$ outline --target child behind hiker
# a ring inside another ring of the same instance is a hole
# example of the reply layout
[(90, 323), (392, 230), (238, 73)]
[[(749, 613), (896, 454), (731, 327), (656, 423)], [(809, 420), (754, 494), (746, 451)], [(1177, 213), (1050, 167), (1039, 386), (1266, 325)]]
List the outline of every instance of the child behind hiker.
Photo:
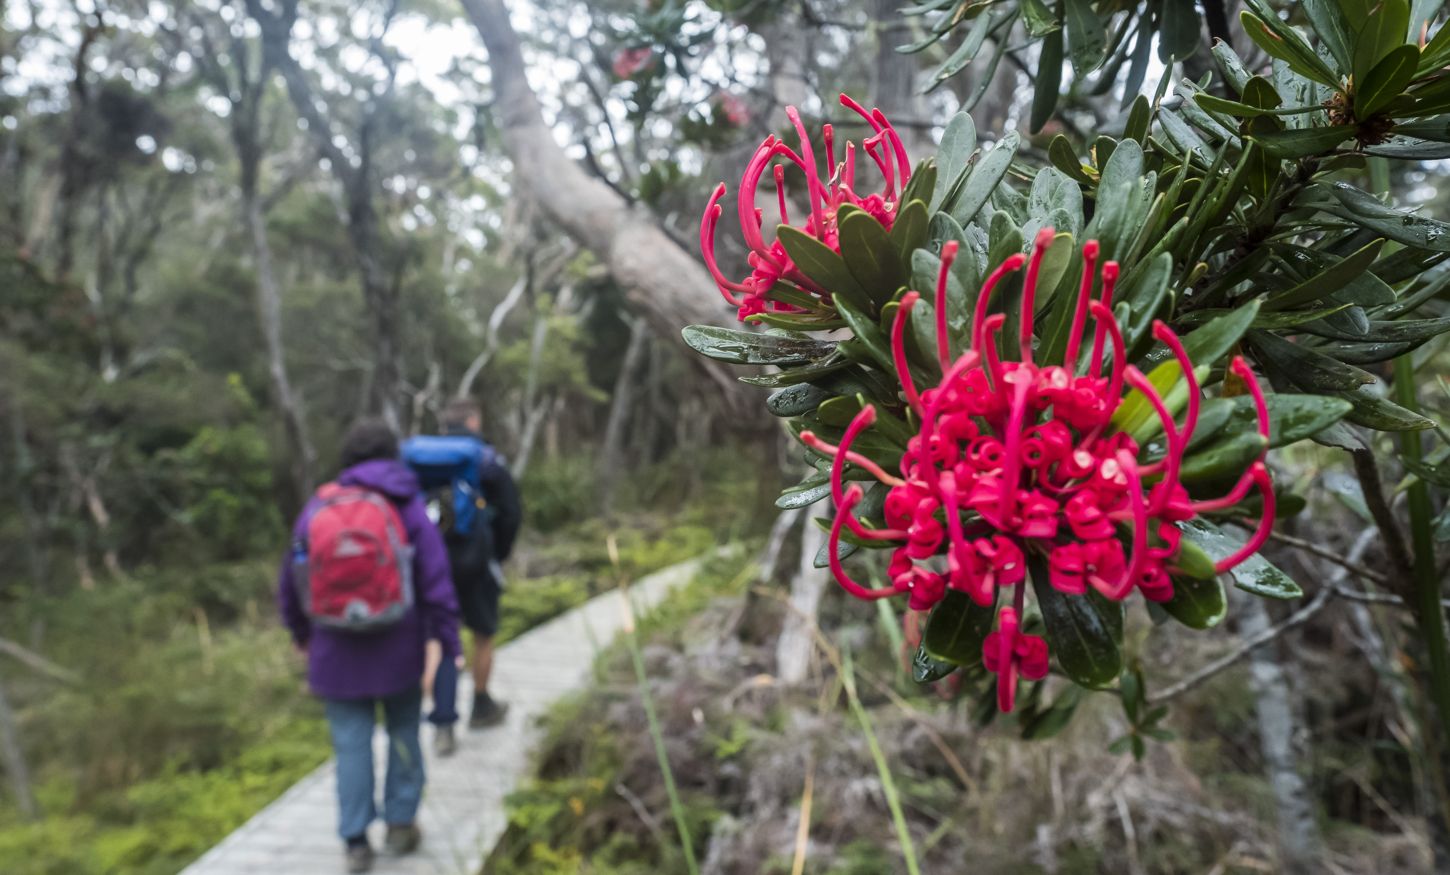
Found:
[(344, 440), (341, 472), (336, 482), (322, 487), (300, 514), (278, 582), (279, 611), (298, 648), (307, 654), (310, 689), (323, 699), (337, 761), (339, 832), (344, 841), (348, 872), (366, 872), (375, 857), (365, 832), (377, 815), (372, 740), (379, 707), (390, 738), (382, 807), (387, 851), (402, 854), (416, 850), (422, 836), (415, 822), (425, 780), (419, 737), (422, 677), (427, 640), (439, 640), (445, 661), (454, 661), (460, 653), (457, 604), (444, 545), (436, 526), (429, 520), (413, 473), (399, 461), (398, 441), (387, 425), (375, 419), (354, 424)]

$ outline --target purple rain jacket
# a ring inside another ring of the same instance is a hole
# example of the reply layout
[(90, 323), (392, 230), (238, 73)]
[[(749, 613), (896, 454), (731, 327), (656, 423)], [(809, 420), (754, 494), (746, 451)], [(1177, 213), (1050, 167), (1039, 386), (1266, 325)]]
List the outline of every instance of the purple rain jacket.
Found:
[[(416, 477), (401, 461), (377, 458), (342, 471), (337, 482), (374, 489), (395, 501), (414, 552), (413, 566), (416, 603), (398, 623), (373, 632), (357, 633), (314, 626), (305, 614), (294, 582), (290, 544), (279, 575), (277, 596), (280, 614), (296, 645), (307, 647), (311, 690), (326, 699), (350, 699), (392, 696), (419, 685), (424, 669), (425, 642), (430, 639), (440, 640), (445, 660), (461, 653), (458, 632), (459, 611), (444, 542), (434, 523), (427, 516)], [(293, 541), (301, 540), (317, 503), (315, 498), (307, 503), (294, 526)]]

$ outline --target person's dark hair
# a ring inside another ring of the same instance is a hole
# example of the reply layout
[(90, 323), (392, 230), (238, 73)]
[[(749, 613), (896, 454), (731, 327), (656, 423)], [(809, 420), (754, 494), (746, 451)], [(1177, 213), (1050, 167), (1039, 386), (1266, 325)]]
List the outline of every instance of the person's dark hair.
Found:
[(340, 455), (341, 467), (345, 469), (369, 460), (398, 458), (399, 452), (398, 437), (384, 420), (377, 418), (366, 418), (356, 422), (349, 428), (343, 441)]
[(471, 398), (464, 397), (451, 399), (443, 410), (440, 418), (443, 428), (466, 428), (469, 424), (469, 420), (476, 417), (481, 419), (482, 414), (480, 406)]

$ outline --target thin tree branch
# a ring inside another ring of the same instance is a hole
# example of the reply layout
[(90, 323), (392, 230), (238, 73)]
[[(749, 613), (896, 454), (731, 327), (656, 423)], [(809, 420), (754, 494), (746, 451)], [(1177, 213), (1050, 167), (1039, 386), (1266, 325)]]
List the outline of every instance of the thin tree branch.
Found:
[[(1277, 624), (1242, 640), (1240, 646), (1149, 698), (1150, 704), (1159, 704), (1177, 697), (1197, 687), (1219, 673), (1233, 666), (1257, 648), (1277, 639), (1287, 632), (1306, 623), (1315, 616), (1337, 596), (1341, 594), (1339, 586), (1349, 573), (1347, 569), (1339, 568), (1332, 579), (1304, 606)], [(1361, 534), (1347, 554), (1348, 561), (1357, 562), (1373, 539), (1376, 530), (1368, 529)]]
[(0, 652), (10, 656), (35, 671), (67, 684), (76, 684), (80, 682), (80, 676), (73, 672), (14, 642), (0, 637)]
[[(1389, 586), (1391, 582), (1389, 576), (1358, 563), (1351, 562), (1339, 552), (1321, 546), (1311, 541), (1277, 531), (1271, 531), (1270, 538), (1335, 564), (1354, 574), (1383, 586)], [(1398, 601), (1398, 597), (1393, 597)]]
[[(1413, 566), (1404, 537), (1385, 495), (1377, 461), (1372, 450), (1366, 449), (1350, 453), (1366, 505), (1379, 531), (1389, 558), (1400, 578), (1396, 589), (1403, 590), (1407, 589)], [(1406, 592), (1399, 592), (1403, 597)]]

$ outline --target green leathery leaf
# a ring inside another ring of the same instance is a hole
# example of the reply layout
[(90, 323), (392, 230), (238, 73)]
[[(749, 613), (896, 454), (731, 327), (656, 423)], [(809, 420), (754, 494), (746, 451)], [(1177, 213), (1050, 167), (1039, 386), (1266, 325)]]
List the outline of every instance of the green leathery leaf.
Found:
[(797, 509), (806, 507), (830, 495), (831, 491), (831, 485), (827, 477), (820, 482), (807, 484), (801, 484), (786, 490), (776, 499), (775, 504), (778, 509)]
[(763, 332), (750, 332), (705, 325), (692, 325), (682, 329), (682, 336), (687, 345), (697, 352), (711, 359), (732, 364), (767, 364), (785, 366), (805, 364), (825, 357), (834, 348), (834, 344), (807, 339)]
[[(1357, 86), (1368, 81), (1371, 77), (1375, 68), (1394, 51), (1405, 46), (1409, 20), (1409, 0), (1377, 0), (1372, 9), (1359, 24), (1351, 23), (1351, 27), (1357, 27), (1353, 34), (1351, 45), (1353, 79)], [(1418, 62), (1418, 47), (1414, 53)]]
[(1226, 114), (1242, 118), (1264, 116), (1274, 116), (1280, 114), (1272, 107), (1263, 107), (1219, 97), (1205, 92), (1198, 92), (1193, 95), (1193, 101), (1199, 105), (1204, 110)]
[(1196, 51), (1200, 43), (1201, 19), (1195, 8), (1194, 0), (1162, 0), (1160, 17), (1159, 40), (1159, 58), (1166, 64), (1185, 59)]
[(929, 212), (934, 213), (950, 200), (964, 180), (970, 165), (976, 153), (977, 139), (973, 119), (968, 113), (959, 112), (950, 119), (945, 129), (937, 153), (938, 170), (929, 205)]
[(927, 238), (929, 219), (925, 203), (919, 200), (912, 200), (903, 207), (893, 221), (889, 236), (896, 249), (898, 257), (902, 264), (908, 264), (914, 251), (924, 245)]
[(1369, 373), (1300, 345), (1291, 343), (1268, 332), (1255, 331), (1250, 333), (1250, 341), (1268, 365), (1300, 389), (1335, 395), (1350, 403), (1353, 409), (1344, 416), (1347, 421), (1370, 428), (1388, 431), (1416, 430), (1434, 427), (1434, 421), (1408, 410), (1384, 397), (1378, 378)]
[(1255, 132), (1250, 134), (1250, 139), (1261, 146), (1271, 156), (1285, 160), (1303, 158), (1327, 153), (1346, 140), (1354, 136), (1355, 127), (1348, 125), (1328, 126)]
[[(1230, 571), (1237, 588), (1262, 596), (1282, 600), (1301, 598), (1304, 592), (1289, 576), (1270, 563), (1259, 554), (1255, 554)], [(1197, 544), (1216, 562), (1233, 555), (1244, 543), (1242, 539), (1231, 536), (1217, 525), (1200, 517), (1179, 524), (1185, 538)]]
[(993, 590), (993, 605), (981, 606), (965, 593), (949, 588), (944, 597), (932, 610), (928, 618), (922, 646), (934, 658), (960, 665), (972, 665), (981, 661), (983, 642), (992, 629), (996, 615), (995, 607), (996, 589)]
[(1016, 131), (1011, 131), (972, 168), (959, 193), (947, 210), (953, 218), (963, 225), (969, 223), (988, 201), (1007, 172), (1019, 146), (1020, 139)]
[(1323, 43), (1337, 63), (1340, 69), (1347, 70), (1352, 69), (1351, 30), (1336, 0), (1304, 0), (1303, 6), (1314, 31)]
[(1065, 595), (1051, 586), (1044, 560), (1032, 561), (1032, 584), (1042, 616), (1051, 653), (1061, 671), (1073, 681), (1083, 686), (1096, 689), (1106, 688), (1117, 678), (1122, 669), (1122, 657), (1119, 643), (1114, 637), (1109, 623), (1099, 612), (1093, 601), (1087, 595)]
[[(1426, 319), (1374, 320), (1368, 322), (1359, 333), (1352, 333), (1320, 322), (1303, 326), (1302, 330), (1322, 337), (1361, 343), (1420, 343), (1450, 331), (1450, 315)], [(1334, 350), (1332, 345), (1324, 349)]]
[(910, 179), (902, 191), (898, 203), (909, 204), (915, 201), (922, 201), (924, 208), (932, 196), (937, 178), (937, 159), (933, 157), (928, 157), (917, 163), (916, 167), (912, 172)]
[(1375, 382), (1375, 377), (1364, 371), (1345, 364), (1299, 344), (1295, 344), (1270, 332), (1256, 330), (1249, 332), (1249, 341), (1264, 360), (1283, 373), (1299, 387), (1310, 391), (1321, 392), (1354, 390), (1363, 385)]
[(1200, 547), (1194, 542), (1185, 539), (1180, 541), (1179, 550), (1172, 563), (1175, 570), (1178, 574), (1197, 580), (1207, 580), (1216, 577), (1213, 559)]
[(781, 224), (778, 228), (778, 239), (797, 268), (813, 282), (836, 297), (850, 300), (859, 306), (870, 306), (870, 297), (851, 272), (842, 256), (814, 237), (789, 225)]
[(1256, 431), (1231, 434), (1196, 451), (1184, 459), (1179, 474), (1181, 480), (1186, 483), (1208, 481), (1241, 473), (1267, 449), (1268, 441)]
[(1081, 77), (1097, 68), (1103, 62), (1107, 49), (1106, 23), (1093, 8), (1092, 0), (1065, 0), (1066, 13), (1065, 18), (1068, 48), (1076, 76)]
[(1418, 46), (1402, 44), (1393, 49), (1374, 66), (1362, 81), (1357, 76), (1354, 88), (1354, 106), (1355, 116), (1360, 119), (1369, 118), (1401, 94), (1414, 77), (1419, 59)]
[(877, 365), (889, 373), (894, 372), (894, 363), (889, 342), (886, 335), (871, 317), (846, 301), (839, 301), (837, 307), (840, 314), (857, 340), (863, 345)]
[(1140, 94), (1133, 101), (1124, 130), (1124, 138), (1134, 140), (1141, 145), (1145, 144), (1151, 125), (1151, 106), (1146, 96)]
[(860, 398), (855, 396), (838, 396), (824, 401), (817, 406), (815, 415), (821, 422), (838, 427), (844, 428), (862, 408), (862, 402)]
[(1337, 182), (1332, 184), (1311, 186), (1310, 191), (1316, 196), (1330, 195), (1331, 200), (1316, 205), (1326, 211), (1350, 220), (1368, 230), (1409, 246), (1441, 252), (1450, 252), (1450, 224), (1418, 215), (1387, 205), (1374, 196), (1344, 182)]
[(1216, 575), (1207, 580), (1172, 574), (1173, 596), (1168, 602), (1160, 603), (1166, 612), (1181, 623), (1191, 628), (1202, 630), (1212, 628), (1220, 624), (1227, 614), (1226, 594), (1223, 585)]
[(1075, 686), (1066, 686), (1047, 709), (1035, 712), (1029, 717), (1024, 716), (1025, 722), (1021, 730), (1021, 737), (1026, 740), (1045, 740), (1058, 735), (1070, 722), (1084, 694), (1082, 688)]
[(747, 384), (769, 388), (779, 388), (802, 383), (808, 383), (850, 366), (851, 362), (839, 353), (839, 344), (838, 351), (823, 359), (798, 367), (783, 370), (778, 373), (740, 377), (739, 381)]
[[(1270, 449), (1282, 447), (1313, 436), (1344, 418), (1352, 409), (1351, 403), (1341, 398), (1322, 395), (1273, 392), (1264, 395), (1270, 421)], [(1257, 429), (1257, 416), (1252, 396), (1243, 395), (1228, 399), (1232, 407), (1227, 424), (1229, 431), (1251, 431)]]
[(1060, 92), (1063, 62), (1063, 32), (1060, 28), (1052, 31), (1044, 37), (1039, 58), (1037, 78), (1034, 84), (1034, 92), (1030, 116), (1029, 131), (1034, 134), (1040, 132), (1056, 109)]
[(1048, 148), (1048, 157), (1053, 166), (1079, 183), (1090, 186), (1096, 182), (1095, 177), (1090, 173), (1091, 169), (1082, 163), (1067, 137), (1059, 133), (1050, 142)]
[(1252, 77), (1245, 67), (1242, 60), (1228, 43), (1216, 40), (1211, 48), (1211, 53), (1222, 71), (1229, 86), (1236, 92), (1243, 94), (1246, 85)]
[(921, 684), (932, 683), (950, 675), (962, 667), (957, 664), (934, 658), (927, 651), (923, 645), (914, 652), (912, 663), (912, 677), (915, 682)]
[(780, 417), (792, 417), (804, 414), (816, 409), (820, 403), (835, 395), (826, 389), (807, 383), (803, 383), (786, 387), (771, 394), (766, 401), (767, 409), (774, 415)]
[(1271, 56), (1285, 62), (1295, 73), (1331, 88), (1337, 88), (1339, 84), (1336, 75), (1314, 51), (1298, 32), (1282, 21), (1271, 10), (1265, 10), (1267, 17), (1262, 18), (1247, 9), (1240, 12), (1241, 23), (1249, 38)]
[(841, 253), (846, 265), (858, 282), (866, 291), (876, 309), (890, 300), (898, 288), (907, 281), (906, 270), (889, 233), (874, 217), (860, 209), (847, 209), (843, 207), (838, 212), (838, 227)]
[(1385, 241), (1377, 239), (1310, 278), (1287, 290), (1270, 295), (1265, 301), (1263, 307), (1265, 311), (1283, 310), (1297, 307), (1323, 299), (1327, 295), (1344, 287), (1357, 277), (1365, 273), (1378, 257)]
[(1450, 489), (1450, 463), (1433, 464), (1402, 456), (1400, 460), (1407, 470), (1424, 482), (1443, 488)]
[(1354, 407), (1344, 419), (1355, 424), (1383, 431), (1411, 431), (1435, 428), (1435, 421), (1411, 411), (1370, 390), (1366, 385), (1353, 390), (1336, 393), (1342, 398), (1350, 402)]
[(1024, 22), (1028, 33), (1033, 37), (1040, 38), (1061, 30), (1061, 23), (1054, 12), (1045, 0), (1022, 0), (1021, 5)]
[(1394, 127), (1394, 133), (1399, 136), (1416, 138), (1443, 143), (1450, 143), (1450, 115), (1440, 115), (1436, 117), (1398, 124)]

